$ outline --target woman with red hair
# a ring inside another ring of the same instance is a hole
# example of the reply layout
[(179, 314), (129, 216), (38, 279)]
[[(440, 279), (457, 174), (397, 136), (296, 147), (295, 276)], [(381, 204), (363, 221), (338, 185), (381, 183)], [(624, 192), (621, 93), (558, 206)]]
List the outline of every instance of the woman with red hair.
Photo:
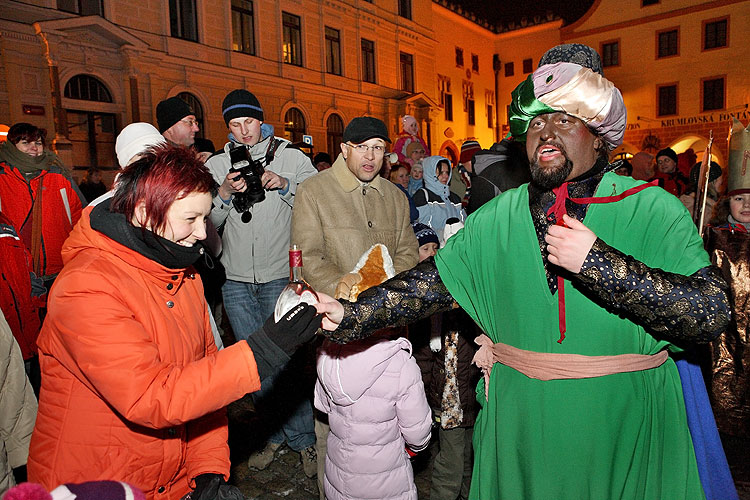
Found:
[(252, 337), (218, 352), (212, 336), (201, 280), (192, 266), (203, 254), (202, 242), (215, 186), (211, 175), (193, 150), (184, 147), (159, 145), (122, 171), (113, 198), (87, 208), (62, 249), (64, 267), (51, 291), (47, 318), (38, 339), (42, 376), (42, 390), (28, 464), (29, 479), (51, 489), (59, 484), (104, 479), (124, 480), (145, 492), (147, 498), (180, 499), (192, 490), (192, 498), (242, 498), (238, 490), (226, 484), (230, 467), (225, 406), (260, 387), (260, 381), (285, 363), (297, 347), (314, 335), (321, 322), (314, 307), (302, 304), (275, 323), (271, 317)]

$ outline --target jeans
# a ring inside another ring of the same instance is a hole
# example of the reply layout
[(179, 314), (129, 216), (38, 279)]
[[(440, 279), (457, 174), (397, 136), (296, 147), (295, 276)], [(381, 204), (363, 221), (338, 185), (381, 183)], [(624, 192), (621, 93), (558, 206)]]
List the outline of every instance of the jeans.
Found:
[[(251, 394), (256, 409), (266, 423), (265, 428), (273, 430), (267, 439), (269, 443), (280, 444), (286, 442), (291, 449), (298, 452), (314, 444), (315, 438), (312, 408), (310, 397), (312, 390), (308, 391), (308, 384), (299, 383), (300, 369), (290, 367), (273, 376), (262, 379), (261, 390)], [(272, 315), (279, 295), (289, 280), (284, 278), (260, 284), (227, 280), (222, 288), (224, 306), (237, 341), (245, 340), (254, 332), (261, 328), (268, 317)], [(289, 364), (297, 362), (296, 356)]]
[(252, 333), (261, 328), (264, 323), (273, 313), (276, 302), (281, 292), (288, 283), (288, 279), (283, 278), (264, 283), (250, 283), (227, 280), (222, 287), (223, 301), (236, 341), (246, 340)]

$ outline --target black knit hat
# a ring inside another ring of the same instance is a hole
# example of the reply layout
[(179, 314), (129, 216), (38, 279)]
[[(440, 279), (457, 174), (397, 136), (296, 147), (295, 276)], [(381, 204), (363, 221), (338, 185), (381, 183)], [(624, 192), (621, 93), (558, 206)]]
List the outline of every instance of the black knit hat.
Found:
[(667, 148), (660, 150), (655, 157), (658, 162), (658, 157), (665, 156), (671, 159), (676, 163), (678, 162), (678, 158), (676, 153), (675, 152), (672, 148)]
[(190, 115), (196, 114), (185, 101), (178, 97), (174, 96), (162, 101), (158, 103), (156, 108), (157, 124), (159, 132), (163, 133), (183, 118)]
[(374, 117), (362, 116), (352, 119), (345, 129), (343, 135), (343, 141), (358, 144), (373, 138), (380, 138), (391, 144), (386, 125), (380, 120)]
[(242, 89), (237, 89), (230, 92), (224, 99), (222, 105), (222, 113), (227, 126), (232, 119), (244, 117), (254, 118), (260, 121), (264, 121), (264, 115), (263, 110), (257, 98), (249, 91)]
[(334, 163), (331, 157), (328, 153), (324, 152), (319, 152), (314, 156), (313, 161), (313, 165), (315, 165), (320, 162), (323, 161), (329, 164), (330, 164)]
[[(713, 181), (722, 176), (722, 168), (717, 162), (711, 161), (709, 165), (709, 182)], [(697, 189), (699, 179), (700, 171), (702, 163), (698, 162), (691, 168), (690, 175), (690, 181), (693, 188)]]
[(213, 153), (217, 151), (212, 141), (208, 139), (196, 137), (193, 145), (194, 149), (198, 152), (204, 152)]
[(439, 246), (440, 244), (438, 236), (436, 232), (430, 227), (426, 225), (421, 223), (416, 222), (412, 224), (412, 228), (418, 241), (419, 246), (432, 242)]

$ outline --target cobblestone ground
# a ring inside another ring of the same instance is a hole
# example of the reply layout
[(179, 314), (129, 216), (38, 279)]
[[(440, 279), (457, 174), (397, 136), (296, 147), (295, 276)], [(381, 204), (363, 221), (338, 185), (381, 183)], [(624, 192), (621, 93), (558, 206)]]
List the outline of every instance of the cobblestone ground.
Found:
[[(307, 478), (303, 472), (299, 454), (284, 445), (277, 453), (275, 459), (267, 469), (262, 471), (250, 470), (246, 462), (253, 450), (260, 449), (263, 445), (252, 438), (262, 423), (255, 413), (251, 398), (247, 396), (241, 400), (230, 405), (228, 410), (231, 457), (231, 483), (239, 487), (248, 500), (270, 500), (282, 498), (290, 500), (318, 500), (317, 478)], [(429, 457), (423, 454), (414, 465), (415, 477), (420, 499), (429, 499)]]
[[(262, 448), (263, 423), (256, 413), (250, 397), (246, 397), (230, 405), (228, 409), (229, 425), (229, 441), (231, 453), (231, 482), (239, 487), (248, 500), (272, 500), (280, 498), (291, 500), (315, 500), (319, 497), (316, 478), (307, 478), (303, 472), (299, 454), (284, 446), (277, 453), (275, 459), (267, 469), (262, 471), (250, 470), (246, 463), (252, 451)], [(741, 500), (750, 500), (750, 439), (739, 439), (725, 438), (724, 446), (734, 480)], [(413, 463), (417, 488), (420, 500), (429, 499), (430, 476), (430, 453), (422, 452)], [(227, 335), (222, 335), (225, 345), (231, 344), (234, 340)], [(226, 322), (222, 324), (225, 333), (232, 331)], [(434, 453), (436, 445), (434, 439), (430, 451)], [(306, 376), (315, 376), (313, 371)]]
[[(267, 469), (262, 471), (250, 470), (245, 463), (253, 450), (260, 448), (264, 444), (253, 441), (253, 436), (261, 423), (254, 410), (250, 397), (245, 398), (229, 406), (230, 443), (232, 468), (230, 481), (239, 487), (248, 500), (272, 500), (282, 498), (290, 500), (314, 500), (319, 499), (316, 478), (308, 479), (303, 472), (299, 454), (284, 446), (277, 452), (275, 460)], [(741, 500), (750, 500), (750, 440), (726, 440), (725, 447)], [(420, 500), (429, 499), (429, 481), (430, 475), (429, 454), (421, 453), (414, 464), (415, 478)]]

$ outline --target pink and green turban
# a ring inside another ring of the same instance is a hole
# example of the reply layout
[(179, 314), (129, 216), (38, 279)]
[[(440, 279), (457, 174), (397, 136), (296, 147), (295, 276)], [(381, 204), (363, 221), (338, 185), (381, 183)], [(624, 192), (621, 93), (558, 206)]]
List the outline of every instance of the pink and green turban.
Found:
[(524, 141), (531, 120), (535, 117), (547, 113), (562, 112), (582, 120), (594, 133), (601, 137), (613, 148), (621, 144), (624, 136), (627, 114), (622, 95), (612, 82), (590, 69), (577, 64), (566, 62), (560, 62), (541, 66), (513, 91), (509, 115), (511, 135), (518, 140)]

